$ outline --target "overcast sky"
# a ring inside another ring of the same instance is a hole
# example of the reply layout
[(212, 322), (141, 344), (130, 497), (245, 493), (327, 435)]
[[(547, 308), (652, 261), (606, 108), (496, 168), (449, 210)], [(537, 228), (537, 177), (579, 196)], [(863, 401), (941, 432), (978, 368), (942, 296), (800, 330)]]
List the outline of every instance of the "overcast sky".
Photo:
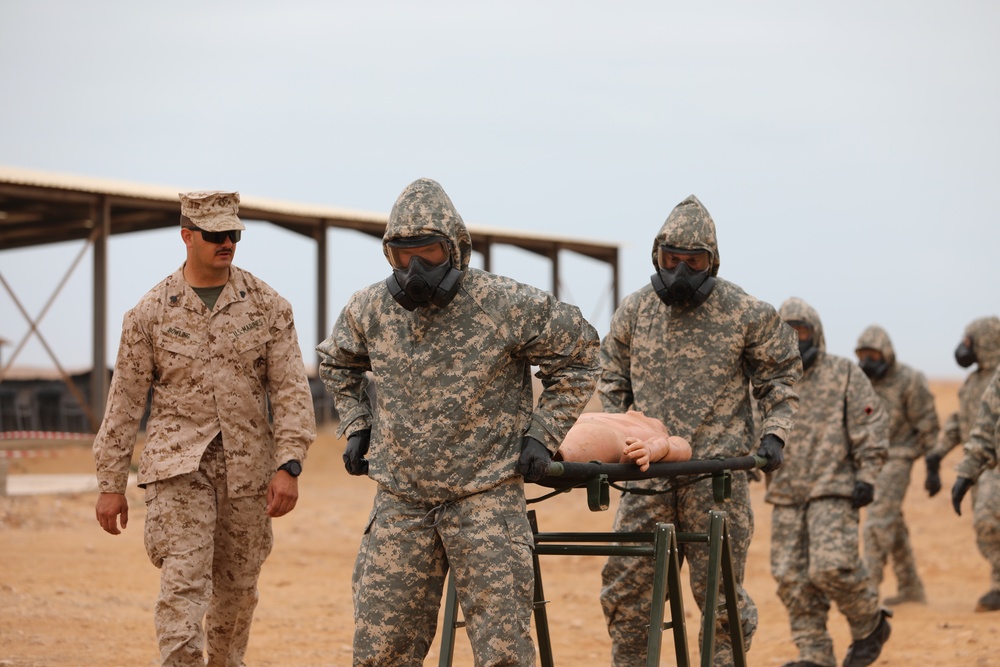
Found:
[[(695, 193), (716, 219), (723, 277), (776, 306), (791, 295), (802, 297), (820, 312), (830, 352), (851, 357), (858, 334), (871, 322), (887, 328), (900, 358), (937, 379), (964, 376), (951, 355), (968, 321), (997, 313), (1000, 178), (1000, 4), (989, 2), (501, 2), (187, 2), (152, 3), (0, 0), (0, 164), (190, 189), (235, 189), (246, 195), (387, 213), (406, 184), (422, 176), (441, 182), (467, 223), (623, 242), (621, 297), (649, 282), (651, 241), (673, 206)], [(262, 223), (251, 223), (235, 259), (291, 299), (307, 364), (315, 360), (314, 252), (309, 241)], [(153, 285), (181, 264), (185, 251), (176, 229), (115, 237), (110, 244), (109, 356), (114, 359), (122, 315)], [(90, 250), (39, 327), (65, 367), (90, 365)], [(0, 250), (0, 271), (31, 315), (36, 316), (83, 247), (82, 242), (25, 250)], [(390, 273), (377, 241), (353, 232), (331, 232), (330, 318), (335, 318), (351, 292)], [(609, 325), (608, 273), (600, 264), (563, 254), (563, 298), (579, 305), (603, 337)], [(550, 289), (548, 263), (518, 250), (495, 253), (492, 270)], [(4, 363), (29, 327), (9, 296), (0, 290), (0, 336), (12, 342), (2, 350)], [(18, 356), (17, 365), (52, 365), (43, 347), (34, 338)]]

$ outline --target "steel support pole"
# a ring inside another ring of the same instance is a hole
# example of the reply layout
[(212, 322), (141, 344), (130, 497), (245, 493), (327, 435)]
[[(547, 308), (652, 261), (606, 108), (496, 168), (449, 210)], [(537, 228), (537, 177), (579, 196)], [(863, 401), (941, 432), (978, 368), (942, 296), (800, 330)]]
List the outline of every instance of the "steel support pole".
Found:
[(108, 342), (108, 311), (107, 307), (108, 279), (108, 241), (111, 231), (111, 210), (109, 198), (105, 196), (100, 199), (95, 222), (96, 232), (93, 243), (93, 312), (92, 316), (93, 336), (90, 408), (88, 416), (92, 432), (96, 433), (104, 414), (110, 385), (107, 354)]

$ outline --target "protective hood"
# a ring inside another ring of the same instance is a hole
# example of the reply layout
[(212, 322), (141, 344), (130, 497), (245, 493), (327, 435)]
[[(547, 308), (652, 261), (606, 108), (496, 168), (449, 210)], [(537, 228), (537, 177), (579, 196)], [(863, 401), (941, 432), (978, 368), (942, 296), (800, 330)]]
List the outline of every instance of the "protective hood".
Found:
[(855, 350), (866, 349), (872, 349), (880, 352), (890, 368), (896, 360), (893, 346), (887, 332), (882, 327), (873, 324), (867, 327), (861, 334), (858, 339)]
[(705, 250), (712, 254), (711, 276), (717, 276), (720, 264), (720, 260), (714, 221), (708, 211), (694, 195), (690, 195), (673, 209), (662, 226), (654, 241), (652, 249), (652, 261), (655, 269), (659, 269), (657, 262), (657, 254), (660, 244), (679, 248)]
[(451, 241), (452, 266), (463, 271), (468, 267), (471, 258), (472, 246), (471, 237), (462, 219), (448, 195), (436, 181), (422, 177), (407, 186), (397, 199), (391, 211), (383, 240), (383, 252), (388, 260), (387, 242), (392, 240), (430, 235), (444, 236)]
[(964, 334), (972, 338), (978, 364), (980, 369), (989, 370), (995, 369), (1000, 363), (1000, 318), (992, 316), (976, 319), (966, 327)]
[(787, 322), (792, 321), (804, 321), (812, 327), (814, 343), (821, 353), (825, 353), (825, 339), (821, 321), (817, 312), (801, 298), (795, 297), (789, 297), (782, 305), (779, 311), (779, 315), (783, 321)]

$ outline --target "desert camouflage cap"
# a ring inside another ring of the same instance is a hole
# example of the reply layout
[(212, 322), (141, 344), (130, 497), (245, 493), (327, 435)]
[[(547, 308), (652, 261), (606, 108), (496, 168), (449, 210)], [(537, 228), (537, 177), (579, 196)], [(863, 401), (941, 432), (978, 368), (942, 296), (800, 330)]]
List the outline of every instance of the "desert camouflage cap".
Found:
[(213, 191), (197, 191), (179, 194), (181, 205), (181, 225), (186, 226), (185, 217), (198, 228), (212, 232), (219, 232), (231, 230), (244, 230), (245, 227), (237, 215), (240, 197), (238, 192)]

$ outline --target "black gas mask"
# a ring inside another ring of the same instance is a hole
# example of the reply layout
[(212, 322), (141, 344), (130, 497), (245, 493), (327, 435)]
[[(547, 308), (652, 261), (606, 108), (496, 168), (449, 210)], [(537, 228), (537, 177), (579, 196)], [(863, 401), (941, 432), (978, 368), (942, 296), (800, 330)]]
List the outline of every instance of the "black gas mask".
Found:
[[(659, 245), (656, 265), (658, 270), (649, 278), (656, 293), (665, 304), (696, 307), (704, 303), (713, 290), (716, 282), (715, 278), (711, 275), (711, 254), (704, 250), (683, 249), (665, 245)], [(688, 263), (696, 256), (707, 257), (707, 267), (703, 270), (693, 270)]]
[[(807, 370), (814, 364), (818, 357), (819, 349), (815, 342), (815, 336), (813, 332), (813, 327), (808, 322), (801, 320), (786, 320), (787, 324), (796, 330), (796, 334), (798, 337), (798, 347), (803, 366), (803, 371)], [(808, 339), (803, 337), (808, 332)]]
[(972, 338), (968, 336), (955, 348), (955, 359), (959, 366), (963, 368), (967, 368), (978, 362), (978, 358), (974, 348), (974, 343)]
[(390, 294), (402, 306), (409, 311), (432, 305), (445, 306), (453, 299), (459, 288), (464, 272), (452, 267), (449, 240), (439, 236), (423, 236), (390, 240), (386, 244), (389, 260), (394, 272), (385, 281)]
[(819, 349), (813, 338), (810, 338), (805, 340), (799, 340), (798, 343), (799, 350), (803, 366), (803, 370), (808, 370), (815, 362), (818, 356)]
[(889, 368), (889, 363), (884, 359), (878, 360), (868, 357), (859, 361), (859, 365), (867, 377), (871, 379), (880, 379), (885, 375)]

